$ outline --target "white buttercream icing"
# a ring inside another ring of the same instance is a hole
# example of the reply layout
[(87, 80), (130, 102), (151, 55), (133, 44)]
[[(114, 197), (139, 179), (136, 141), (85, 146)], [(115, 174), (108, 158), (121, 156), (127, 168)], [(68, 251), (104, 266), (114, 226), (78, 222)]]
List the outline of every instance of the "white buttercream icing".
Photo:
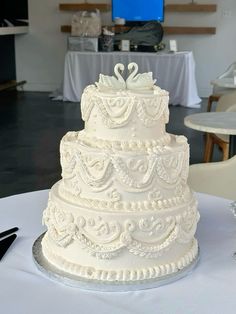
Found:
[(83, 93), (81, 104), (82, 116), (85, 122), (85, 130), (78, 132), (68, 132), (62, 139), (60, 149), (62, 172), (62, 179), (52, 187), (47, 207), (43, 215), (43, 221), (48, 230), (42, 242), (43, 253), (47, 259), (59, 269), (89, 279), (112, 281), (132, 281), (156, 278), (175, 273), (189, 265), (195, 259), (198, 252), (197, 241), (194, 237), (199, 216), (195, 199), (187, 184), (189, 164), (189, 148), (185, 137), (167, 134), (164, 128), (169, 119), (168, 100), (168, 93), (155, 86), (151, 73), (138, 74), (136, 64), (129, 64), (130, 74), (126, 81), (121, 77), (125, 67), (119, 63), (115, 68), (115, 76), (100, 75), (99, 81), (94, 85), (88, 86)]

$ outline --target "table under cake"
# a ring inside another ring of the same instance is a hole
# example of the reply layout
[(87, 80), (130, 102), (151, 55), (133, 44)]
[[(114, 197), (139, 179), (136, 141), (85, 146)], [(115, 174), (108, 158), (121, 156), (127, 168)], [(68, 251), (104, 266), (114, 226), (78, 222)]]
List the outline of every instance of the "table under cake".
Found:
[(231, 202), (221, 198), (197, 193), (201, 218), (198, 225), (197, 236), (200, 247), (200, 261), (192, 273), (188, 276), (171, 284), (148, 290), (120, 293), (106, 293), (86, 291), (62, 285), (46, 278), (37, 270), (32, 258), (32, 246), (35, 240), (44, 230), (41, 224), (42, 213), (47, 205), (49, 191), (45, 190), (8, 197), (0, 200), (0, 230), (4, 230), (14, 226), (19, 226), (18, 237), (2, 260), (0, 270), (0, 289), (1, 313), (16, 314), (31, 314), (52, 313), (63, 314), (67, 313), (74, 314), (97, 313), (101, 314), (110, 313), (116, 314), (135, 313), (163, 313), (167, 314), (174, 313), (202, 313), (206, 314), (221, 313), (234, 314), (236, 305), (235, 293), (236, 269), (236, 261), (231, 257), (236, 248), (236, 223), (230, 210), (229, 206)]

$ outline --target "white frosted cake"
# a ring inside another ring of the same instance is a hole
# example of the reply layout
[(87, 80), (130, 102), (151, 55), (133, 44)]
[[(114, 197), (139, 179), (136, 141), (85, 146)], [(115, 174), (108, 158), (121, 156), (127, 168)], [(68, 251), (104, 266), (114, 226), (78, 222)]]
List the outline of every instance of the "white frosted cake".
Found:
[(62, 139), (60, 148), (62, 172), (62, 179), (51, 188), (48, 204), (43, 216), (43, 221), (48, 229), (42, 241), (42, 251), (45, 258), (56, 268), (84, 279), (113, 282), (134, 282), (151, 279), (160, 279), (167, 275), (176, 274), (193, 263), (198, 254), (198, 243), (194, 237), (199, 217), (196, 200), (187, 184), (189, 165), (189, 148), (185, 136), (177, 136), (166, 133), (165, 127), (169, 117), (168, 102), (169, 98), (168, 93), (156, 86), (151, 73), (137, 74), (138, 69), (137, 64), (131, 63), (128, 67), (131, 73), (125, 82), (121, 74), (125, 67), (118, 63), (115, 68), (116, 77), (101, 75), (96, 85), (90, 85), (84, 91), (81, 101), (82, 117), (85, 122), (85, 130), (78, 132), (68, 132)]

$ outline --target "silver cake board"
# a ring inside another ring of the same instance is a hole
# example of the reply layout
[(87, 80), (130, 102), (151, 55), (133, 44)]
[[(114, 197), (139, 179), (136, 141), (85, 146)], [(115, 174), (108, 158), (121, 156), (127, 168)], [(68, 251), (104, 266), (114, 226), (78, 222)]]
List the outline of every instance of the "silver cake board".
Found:
[(168, 284), (174, 281), (178, 280), (191, 273), (195, 267), (199, 260), (199, 253), (192, 263), (185, 268), (173, 274), (168, 275), (157, 278), (146, 280), (131, 282), (116, 282), (102, 281), (89, 279), (89, 280), (60, 270), (46, 260), (46, 259), (43, 255), (41, 242), (45, 233), (37, 238), (33, 245), (32, 250), (33, 258), (37, 268), (41, 271), (43, 275), (50, 279), (58, 282), (65, 285), (82, 289), (87, 290), (99, 291), (104, 292), (111, 292), (134, 291), (155, 288), (164, 285)]

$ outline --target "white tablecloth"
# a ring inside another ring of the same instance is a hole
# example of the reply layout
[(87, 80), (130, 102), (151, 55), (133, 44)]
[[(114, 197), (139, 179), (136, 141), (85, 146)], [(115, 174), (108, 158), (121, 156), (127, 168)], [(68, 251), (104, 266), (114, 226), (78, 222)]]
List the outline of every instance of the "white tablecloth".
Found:
[(201, 215), (201, 219), (198, 226), (197, 237), (199, 241), (201, 257), (198, 265), (190, 275), (170, 284), (153, 289), (133, 292), (111, 293), (85, 291), (67, 286), (48, 280), (37, 270), (32, 259), (31, 249), (35, 240), (44, 230), (41, 224), (42, 212), (46, 205), (49, 191), (39, 191), (0, 199), (0, 231), (15, 226), (19, 226), (18, 237), (0, 263), (0, 314), (91, 314), (95, 313), (104, 314), (140, 314), (147, 313), (176, 314), (223, 314), (233, 314), (236, 310), (235, 288), (236, 284), (236, 260), (232, 259), (232, 254), (236, 249), (236, 222), (229, 208), (230, 201), (208, 195), (198, 194), (199, 208)]
[(100, 52), (96, 53), (90, 52), (77, 52), (71, 51), (66, 53), (65, 61), (63, 87), (63, 99), (66, 101), (80, 101), (83, 90), (87, 85), (92, 84), (97, 81), (100, 73), (108, 75), (113, 75), (113, 69), (116, 63), (120, 62), (126, 65), (131, 62), (136, 62), (139, 66), (139, 72), (153, 72), (153, 76), (157, 81), (157, 85), (170, 92), (170, 102), (173, 106), (179, 104), (188, 107), (199, 107), (201, 100), (198, 95), (195, 76), (195, 64), (192, 52), (164, 53), (150, 53), (128, 52), (116, 52), (108, 53)]

